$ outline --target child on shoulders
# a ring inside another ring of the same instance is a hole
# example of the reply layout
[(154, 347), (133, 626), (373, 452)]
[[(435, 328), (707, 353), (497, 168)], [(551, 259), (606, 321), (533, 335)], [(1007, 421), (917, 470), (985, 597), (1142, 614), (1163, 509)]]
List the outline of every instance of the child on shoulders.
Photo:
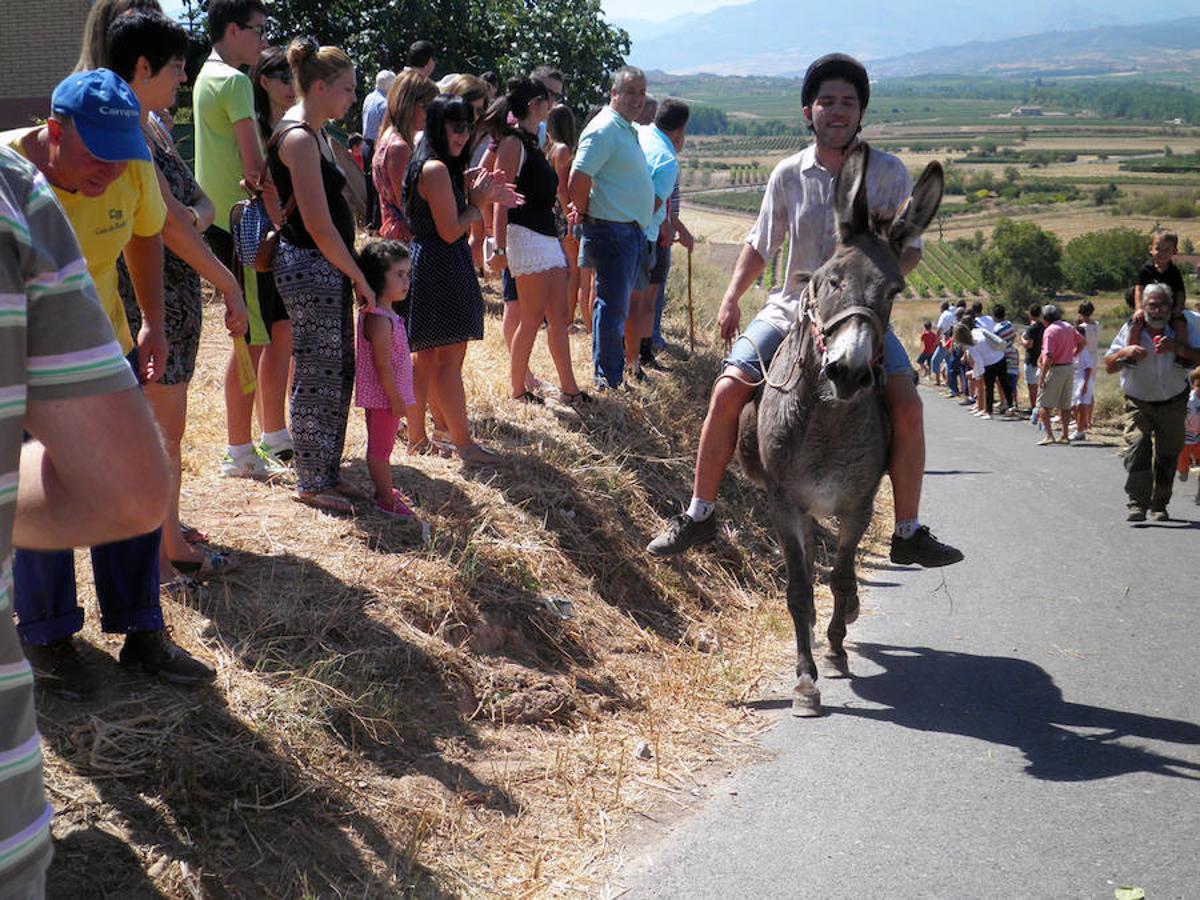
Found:
[(1162, 283), (1171, 290), (1173, 298), (1170, 324), (1175, 334), (1185, 334), (1187, 327), (1183, 312), (1186, 300), (1186, 289), (1181, 271), (1174, 265), (1173, 260), (1178, 248), (1178, 236), (1175, 232), (1161, 231), (1153, 234), (1149, 247), (1150, 260), (1138, 271), (1134, 297), (1134, 308), (1128, 340), (1131, 347), (1137, 345), (1140, 341), (1144, 320), (1142, 297), (1144, 288), (1153, 283)]
[(408, 293), (411, 265), (409, 252), (403, 243), (393, 240), (377, 240), (366, 245), (360, 255), (359, 264), (369, 285), (376, 295), (376, 308), (360, 311), (358, 318), (355, 375), (356, 406), (364, 408), (368, 435), (367, 464), (375, 489), (375, 508), (388, 515), (399, 518), (411, 518), (415, 515), (403, 494), (392, 486), (391, 457), (401, 419), (406, 417), (406, 409), (414, 404), (411, 358), (405, 322), (397, 305), (403, 305)]

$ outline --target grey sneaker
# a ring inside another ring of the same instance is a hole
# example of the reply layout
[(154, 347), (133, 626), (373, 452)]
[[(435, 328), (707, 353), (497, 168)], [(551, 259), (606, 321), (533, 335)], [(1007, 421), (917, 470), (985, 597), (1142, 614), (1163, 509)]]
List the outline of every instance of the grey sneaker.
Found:
[(51, 694), (72, 700), (83, 700), (97, 693), (99, 685), (95, 676), (85, 664), (72, 638), (68, 638), (46, 645), (37, 645), (22, 643), (22, 649), (36, 676), (36, 684)]
[(172, 684), (188, 686), (210, 681), (215, 677), (215, 671), (189, 654), (173, 642), (164, 628), (163, 630), (133, 632), (128, 634), (119, 656), (119, 663), (124, 666), (139, 666), (145, 672), (158, 675)]
[(1147, 517), (1146, 510), (1142, 507), (1131, 504), (1128, 508), (1127, 518), (1126, 521), (1131, 522), (1145, 522)]
[(1158, 522), (1166, 522), (1171, 520), (1166, 509), (1152, 509), (1149, 514), (1149, 518), (1153, 521)]
[(269, 481), (288, 472), (288, 467), (279, 462), (275, 458), (265, 455), (257, 446), (252, 453), (236, 459), (226, 452), (220, 465), (220, 471), (223, 476), (247, 478), (264, 481)]
[(694, 546), (712, 541), (716, 536), (717, 526), (715, 513), (698, 522), (685, 512), (671, 518), (666, 529), (647, 545), (646, 552), (656, 556), (670, 556), (682, 554)]

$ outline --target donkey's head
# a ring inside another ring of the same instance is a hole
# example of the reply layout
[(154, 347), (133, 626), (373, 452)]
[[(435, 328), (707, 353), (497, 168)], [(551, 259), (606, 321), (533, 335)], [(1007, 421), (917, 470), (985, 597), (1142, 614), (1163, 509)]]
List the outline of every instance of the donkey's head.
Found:
[(943, 192), (943, 173), (939, 162), (931, 162), (919, 178), (909, 201), (894, 218), (883, 219), (871, 213), (868, 205), (867, 182), (868, 146), (863, 142), (845, 160), (836, 181), (834, 203), (839, 239), (833, 256), (812, 275), (812, 323), (818, 347), (823, 350), (822, 366), (836, 400), (849, 400), (874, 383), (881, 370), (885, 335), (894, 298), (903, 290), (904, 283), (899, 264), (900, 256), (909, 241), (922, 233), (937, 212)]

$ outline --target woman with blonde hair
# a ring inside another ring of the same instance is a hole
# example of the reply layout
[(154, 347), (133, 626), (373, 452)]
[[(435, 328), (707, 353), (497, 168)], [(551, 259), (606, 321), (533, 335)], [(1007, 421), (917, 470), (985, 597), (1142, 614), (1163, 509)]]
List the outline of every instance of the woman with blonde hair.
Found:
[(372, 160), (372, 176), (380, 201), (382, 223), (380, 231), (381, 237), (409, 242), (413, 239), (405, 213), (404, 178), (413, 153), (416, 134), (424, 130), (426, 107), (439, 93), (434, 83), (417, 70), (406, 70), (397, 77), (388, 92), (386, 109)]
[(324, 129), (326, 122), (343, 118), (356, 100), (356, 73), (350, 58), (338, 47), (320, 46), (311, 37), (292, 41), (287, 55), (300, 101), (279, 121), (268, 146), (268, 163), (285, 215), (274, 263), (275, 280), (292, 322), (294, 370), (291, 411), (298, 500), (327, 512), (352, 513), (351, 500), (368, 498), (365, 492), (351, 486), (341, 477), (340, 468), (354, 379), (354, 336), (352, 310), (355, 294), (360, 303), (372, 308), (375, 296), (354, 256), (355, 231), (353, 214), (342, 192), (347, 178), (337, 162)]
[(107, 35), (112, 22), (121, 15), (133, 10), (163, 13), (158, 0), (95, 0), (89, 11), (84, 26), (81, 50), (73, 72), (89, 71), (99, 68), (110, 68), (107, 47)]

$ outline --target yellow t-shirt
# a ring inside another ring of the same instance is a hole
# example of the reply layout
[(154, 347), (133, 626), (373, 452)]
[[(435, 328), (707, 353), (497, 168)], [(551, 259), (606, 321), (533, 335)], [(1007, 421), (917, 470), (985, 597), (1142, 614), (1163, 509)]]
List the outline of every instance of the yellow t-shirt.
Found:
[[(134, 160), (128, 163), (123, 173), (99, 197), (89, 197), (52, 186), (77, 236), (104, 310), (111, 322), (123, 353), (128, 354), (133, 349), (134, 343), (118, 289), (117, 260), (132, 237), (149, 237), (161, 233), (168, 209), (162, 197), (153, 163)], [(33, 128), (0, 133), (0, 143), (25, 156), (21, 141)]]

